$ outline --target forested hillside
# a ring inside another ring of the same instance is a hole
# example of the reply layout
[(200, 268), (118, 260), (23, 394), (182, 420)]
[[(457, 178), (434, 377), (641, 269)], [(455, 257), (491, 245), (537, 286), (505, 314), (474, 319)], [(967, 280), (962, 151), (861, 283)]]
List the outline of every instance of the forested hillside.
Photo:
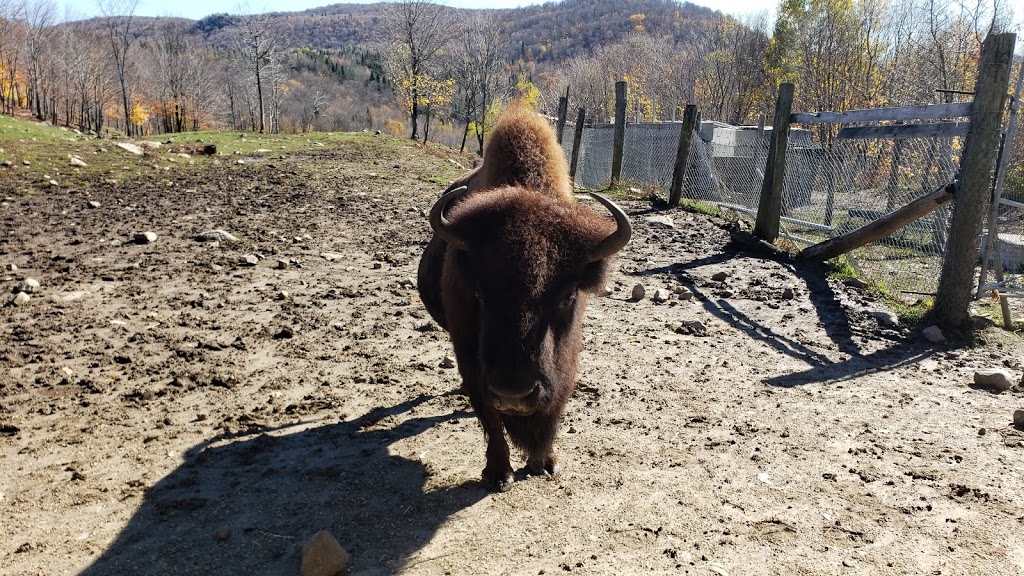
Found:
[(509, 10), (461, 10), (417, 0), (383, 4), (337, 4), (300, 12), (260, 14), (214, 14), (199, 20), (133, 17), (134, 2), (122, 3), (123, 12), (87, 20), (58, 23), (60, 8), (53, 0), (0, 0), (0, 109), (91, 131), (113, 129), (134, 135), (211, 128), (265, 131), (351, 130), (368, 129), (442, 140), (450, 144), (483, 143), (489, 123), (507, 100), (519, 97), (546, 114), (554, 114), (559, 95), (570, 92), (572, 108), (585, 107), (593, 121), (610, 120), (615, 81), (628, 81), (631, 120), (672, 120), (686, 103), (696, 103), (706, 118), (738, 123), (756, 122), (759, 114), (770, 114), (779, 82), (796, 82), (798, 110), (837, 110), (870, 106), (934, 102), (971, 88), (982, 39), (991, 30), (1013, 29), (1009, 15), (980, 1), (910, 0), (898, 4), (881, 0), (782, 0), (774, 24), (766, 13), (737, 19), (692, 4), (666, 0), (568, 0)]

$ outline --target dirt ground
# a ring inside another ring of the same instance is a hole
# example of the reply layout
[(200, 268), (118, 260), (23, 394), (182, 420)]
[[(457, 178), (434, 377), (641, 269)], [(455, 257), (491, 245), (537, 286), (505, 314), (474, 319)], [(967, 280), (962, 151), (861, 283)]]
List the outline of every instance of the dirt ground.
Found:
[[(882, 309), (868, 294), (731, 244), (723, 221), (700, 214), (667, 211), (674, 227), (648, 221), (650, 204), (625, 201), (637, 231), (616, 265), (610, 297), (591, 299), (577, 393), (570, 401), (557, 445), (563, 469), (555, 478), (520, 478), (509, 493), (491, 494), (479, 485), (485, 444), (453, 369), (441, 367), (452, 348), (419, 303), (412, 280), (429, 228), (424, 213), (445, 184), (423, 180), (422, 174), (459, 175), (450, 160), (400, 147), (345, 145), (317, 154), (244, 164), (207, 162), (200, 169), (54, 188), (28, 197), (13, 194), (18, 164), (0, 173), (0, 262), (18, 269), (0, 273), (4, 304), (18, 280), (33, 277), (42, 284), (27, 305), (0, 307), (0, 573), (11, 576), (65, 574), (298, 574), (302, 543), (325, 528), (351, 553), (352, 574), (911, 574), (1024, 574), (1024, 433), (1011, 426), (1012, 410), (1024, 407), (1022, 388), (999, 393), (971, 384), (976, 368), (1005, 367), (1019, 380), (1024, 349), (1019, 337), (988, 327), (972, 345), (930, 344), (915, 331), (881, 326), (869, 312)], [(656, 304), (650, 294), (682, 285), (696, 297)], [(228, 229), (240, 242), (197, 242), (197, 233)], [(629, 300), (635, 283), (648, 286), (648, 298)], [(135, 243), (136, 232), (155, 231), (156, 243)]]

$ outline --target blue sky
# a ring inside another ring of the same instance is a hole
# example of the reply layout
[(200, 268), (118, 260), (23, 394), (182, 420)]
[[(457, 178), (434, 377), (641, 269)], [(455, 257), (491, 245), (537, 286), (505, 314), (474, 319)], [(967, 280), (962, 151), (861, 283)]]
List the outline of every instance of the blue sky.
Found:
[[(179, 0), (175, 2), (167, 2), (160, 0), (140, 0), (135, 14), (145, 16), (179, 16), (195, 19), (199, 19), (209, 14), (221, 12), (236, 12), (238, 4), (237, 0)], [(690, 0), (694, 3), (729, 13), (738, 13), (765, 10), (774, 11), (778, 0)], [(260, 11), (263, 6), (268, 11), (298, 11), (334, 3), (330, 0), (254, 0), (249, 4)], [(473, 8), (512, 8), (543, 3), (526, 0), (437, 0), (441, 3), (456, 7)], [(84, 17), (97, 16), (98, 12), (96, 0), (65, 0), (62, 2)], [(345, 3), (366, 3), (360, 0), (344, 0)]]

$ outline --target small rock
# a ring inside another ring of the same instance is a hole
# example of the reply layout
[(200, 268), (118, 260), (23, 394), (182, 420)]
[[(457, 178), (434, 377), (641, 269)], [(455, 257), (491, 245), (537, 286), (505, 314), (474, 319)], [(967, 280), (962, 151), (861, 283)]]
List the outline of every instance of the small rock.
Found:
[(11, 301), (12, 304), (16, 306), (22, 306), (27, 304), (30, 302), (31, 298), (29, 294), (25, 292), (18, 292)]
[(701, 322), (696, 320), (684, 321), (681, 325), (674, 327), (674, 331), (680, 334), (699, 336), (707, 336), (708, 332), (707, 327)]
[(31, 278), (25, 278), (24, 280), (17, 283), (14, 288), (13, 292), (18, 293), (28, 293), (30, 294), (35, 293), (40, 289), (40, 284), (38, 280)]
[(714, 281), (719, 281), (719, 282), (723, 281), (727, 279), (729, 275), (729, 273), (725, 271), (721, 271), (712, 275), (711, 279)]
[(232, 534), (230, 530), (226, 528), (221, 528), (214, 533), (214, 540), (221, 542), (228, 540)]
[(148, 244), (156, 242), (158, 238), (157, 234), (151, 231), (140, 233), (135, 233), (134, 238), (135, 243), (140, 244)]
[(237, 242), (240, 240), (228, 232), (220, 229), (215, 229), (197, 235), (196, 239), (203, 242), (208, 241)]
[(56, 180), (52, 179), (51, 179), (47, 181), (50, 186), (58, 186), (59, 184)]
[(680, 285), (676, 291), (679, 300), (687, 301), (693, 298), (693, 292), (687, 288)]
[[(343, 255), (338, 253), (328, 252), (321, 253), (321, 257), (330, 262), (334, 262), (339, 261), (343, 259)], [(304, 240), (301, 238), (296, 238), (298, 244)]]
[(330, 532), (324, 530), (315, 534), (303, 545), (300, 572), (300, 576), (336, 576), (346, 570), (350, 556)]
[(439, 367), (448, 369), (455, 368), (456, 365), (454, 359), (449, 356), (444, 356)]
[(280, 270), (284, 270), (289, 268), (290, 264), (288, 260), (278, 259), (275, 263), (274, 268)]
[(987, 429), (984, 427), (980, 427), (977, 432), (979, 436), (983, 436), (987, 434)]
[(399, 281), (399, 285), (402, 287), (409, 288), (415, 287), (415, 281), (411, 278), (406, 278)]
[(97, 209), (101, 207), (101, 203), (97, 201), (93, 200), (87, 203), (88, 208)]
[(9, 272), (14, 272), (18, 271), (18, 267), (13, 263), (9, 263), (5, 265), (5, 270)]
[(675, 228), (675, 225), (673, 221), (670, 216), (664, 215), (654, 215), (646, 218), (647, 222), (655, 227), (671, 228)]
[(377, 270), (379, 270), (383, 268), (383, 264), (382, 263), (378, 261), (374, 261), (372, 264), (372, 269)]
[(13, 166), (13, 162), (9, 160), (3, 160), (0, 164), (6, 167), (10, 167)]
[(1024, 430), (1024, 410), (1018, 409), (1013, 412), (1013, 423), (1016, 428)]
[(255, 266), (259, 263), (259, 258), (253, 254), (250, 254), (239, 257), (239, 264), (250, 266)]
[(206, 155), (215, 155), (217, 152), (217, 148), (215, 144), (205, 144), (202, 149), (202, 153)]
[(144, 150), (137, 145), (130, 143), (125, 142), (121, 142), (116, 144), (116, 146), (126, 151), (136, 155), (144, 155)]
[(646, 288), (641, 284), (636, 284), (633, 288), (631, 294), (631, 300), (637, 301), (641, 300), (645, 297), (646, 293)]
[(244, 165), (245, 164), (245, 160), (241, 159), (237, 160), (236, 163), (240, 165)]
[(848, 278), (843, 281), (843, 285), (857, 289), (863, 289), (867, 287), (867, 282), (861, 279), (857, 278)]
[(31, 164), (31, 162), (27, 160), (23, 160), (22, 163), (22, 164), (26, 166), (30, 166)]
[(1010, 375), (1007, 371), (1000, 369), (990, 368), (977, 370), (974, 375), (974, 383), (980, 385), (993, 387), (1000, 391), (1006, 391), (1013, 387), (1014, 384), (1010, 377)]
[(899, 324), (898, 316), (887, 310), (876, 310), (872, 311), (868, 311), (867, 314), (875, 319), (881, 327), (897, 327)]
[(929, 342), (936, 343), (944, 342), (945, 338), (943, 333), (941, 329), (936, 325), (932, 325), (922, 330), (922, 333)]
[(293, 328), (286, 326), (284, 326), (276, 333), (273, 336), (274, 339), (289, 339), (293, 338), (295, 334)]
[(611, 284), (605, 284), (598, 292), (598, 296), (604, 297), (608, 297), (613, 293), (614, 289)]
[(652, 296), (652, 300), (657, 303), (664, 303), (669, 299), (667, 290), (661, 289), (657, 289)]
[(288, 300), (290, 297), (290, 293), (287, 291), (283, 290), (279, 292), (278, 297), (279, 300)]
[(781, 297), (785, 300), (791, 300), (795, 298), (795, 293), (794, 288), (788, 287), (784, 289)]
[(89, 165), (79, 158), (74, 156), (72, 156), (69, 161), (70, 165), (78, 167), (86, 167)]

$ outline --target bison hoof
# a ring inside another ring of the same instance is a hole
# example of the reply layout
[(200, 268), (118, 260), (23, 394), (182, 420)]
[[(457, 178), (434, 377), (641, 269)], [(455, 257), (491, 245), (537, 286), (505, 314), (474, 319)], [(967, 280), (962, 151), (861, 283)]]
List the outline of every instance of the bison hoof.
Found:
[(533, 476), (553, 476), (557, 474), (559, 469), (557, 462), (557, 458), (552, 454), (543, 458), (533, 459), (529, 459), (524, 469), (527, 474)]
[(484, 485), (492, 491), (501, 492), (506, 492), (510, 490), (514, 481), (514, 477), (510, 467), (505, 470), (500, 472), (494, 472), (488, 468), (484, 470), (482, 476)]

